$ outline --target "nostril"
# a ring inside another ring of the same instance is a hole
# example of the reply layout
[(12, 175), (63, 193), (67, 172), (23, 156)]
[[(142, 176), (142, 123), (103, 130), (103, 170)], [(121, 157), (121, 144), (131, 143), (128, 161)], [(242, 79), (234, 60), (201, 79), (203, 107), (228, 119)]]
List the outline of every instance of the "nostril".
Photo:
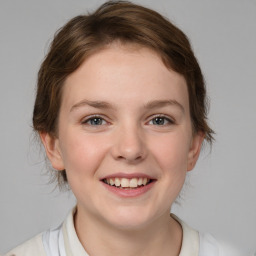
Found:
[(131, 130), (128, 135), (126, 131), (125, 135), (124, 136), (122, 132), (122, 137), (121, 135), (116, 137), (115, 142), (113, 143), (111, 152), (113, 157), (117, 160), (125, 160), (129, 162), (133, 162), (135, 161), (137, 162), (144, 158), (146, 150), (145, 146), (142, 139), (138, 137), (137, 136), (135, 130), (131, 135)]
[(120, 155), (116, 158), (120, 160), (125, 160), (131, 162), (137, 162), (141, 160), (143, 158), (142, 155), (135, 155), (137, 156), (133, 155), (126, 155), (124, 156)]

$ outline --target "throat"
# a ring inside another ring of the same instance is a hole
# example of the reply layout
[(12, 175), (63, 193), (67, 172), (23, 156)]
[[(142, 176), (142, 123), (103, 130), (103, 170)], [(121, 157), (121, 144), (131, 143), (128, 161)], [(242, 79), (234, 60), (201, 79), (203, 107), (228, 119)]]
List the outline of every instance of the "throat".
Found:
[(118, 229), (108, 225), (99, 225), (97, 218), (88, 216), (85, 219), (90, 221), (84, 221), (84, 216), (79, 215), (79, 210), (74, 218), (76, 231), (80, 241), (86, 251), (90, 255), (98, 255), (105, 256), (120, 255), (125, 256), (136, 255), (143, 256), (153, 256), (157, 255), (166, 256), (178, 256), (181, 250), (182, 236), (182, 227), (169, 215), (167, 221), (167, 214), (165, 214), (166, 218), (163, 216), (165, 220), (161, 218), (147, 226), (139, 229), (128, 230)]

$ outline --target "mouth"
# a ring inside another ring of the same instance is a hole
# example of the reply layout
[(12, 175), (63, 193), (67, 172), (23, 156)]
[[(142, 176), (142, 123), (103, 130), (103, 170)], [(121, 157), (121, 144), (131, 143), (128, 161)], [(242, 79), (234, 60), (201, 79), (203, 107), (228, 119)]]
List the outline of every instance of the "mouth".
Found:
[(156, 180), (144, 177), (136, 178), (138, 177), (130, 178), (126, 178), (115, 177), (111, 178), (105, 178), (101, 181), (108, 185), (114, 187), (125, 190), (132, 190), (137, 189), (141, 187), (144, 187)]

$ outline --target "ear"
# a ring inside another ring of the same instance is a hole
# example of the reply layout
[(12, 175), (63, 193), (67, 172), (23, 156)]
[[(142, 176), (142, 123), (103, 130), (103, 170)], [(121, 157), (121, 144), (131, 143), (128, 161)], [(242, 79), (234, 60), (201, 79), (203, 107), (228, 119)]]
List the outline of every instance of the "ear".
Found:
[(60, 171), (65, 169), (59, 145), (59, 139), (53, 136), (48, 133), (40, 133), (40, 137), (45, 149), (47, 156), (51, 163), (53, 168)]
[(195, 134), (192, 139), (190, 149), (188, 154), (187, 171), (191, 171), (195, 166), (197, 161), (200, 154), (201, 148), (204, 138), (204, 134), (203, 132), (199, 132)]

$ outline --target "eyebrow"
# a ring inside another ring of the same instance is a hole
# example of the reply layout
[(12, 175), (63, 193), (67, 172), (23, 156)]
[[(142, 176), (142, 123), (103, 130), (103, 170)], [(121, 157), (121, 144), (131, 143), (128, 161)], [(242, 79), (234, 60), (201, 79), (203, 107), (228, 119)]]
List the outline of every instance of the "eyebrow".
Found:
[(86, 100), (82, 100), (71, 107), (70, 112), (71, 112), (76, 109), (80, 107), (86, 106), (87, 105), (95, 108), (102, 109), (113, 109), (112, 105), (106, 102), (102, 101), (96, 101)]
[[(157, 100), (151, 101), (145, 104), (144, 107), (146, 109), (151, 109), (168, 106), (177, 106), (184, 114), (185, 110), (184, 107), (179, 102), (175, 100), (170, 99), (168, 100)], [(81, 101), (77, 103), (71, 107), (70, 112), (71, 112), (80, 107), (87, 106), (89, 106), (100, 109), (114, 109), (114, 108), (110, 103), (103, 101), (93, 101), (84, 99), (84, 100)]]
[(145, 108), (147, 109), (151, 109), (156, 108), (168, 106), (175, 106), (179, 108), (184, 114), (185, 110), (182, 104), (175, 100), (169, 99), (171, 100), (157, 100), (151, 101), (145, 104)]

